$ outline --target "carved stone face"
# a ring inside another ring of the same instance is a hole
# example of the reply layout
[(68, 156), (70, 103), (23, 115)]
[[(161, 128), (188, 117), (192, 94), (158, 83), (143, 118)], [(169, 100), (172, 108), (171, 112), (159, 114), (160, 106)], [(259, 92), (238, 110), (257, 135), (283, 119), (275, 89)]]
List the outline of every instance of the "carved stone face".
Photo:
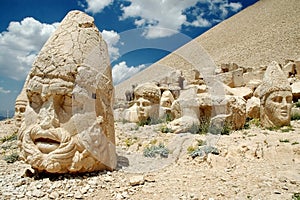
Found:
[[(25, 125), (20, 137), (27, 162), (39, 171), (46, 171), (52, 173), (79, 172), (99, 170), (107, 168), (102, 164), (106, 164), (107, 155), (99, 159), (93, 155), (93, 151), (103, 148), (101, 151), (110, 151), (107, 139), (101, 132), (102, 115), (97, 118), (95, 110), (96, 93), (93, 93), (89, 96), (82, 94), (74, 94), (74, 90), (75, 86), (69, 82), (63, 81), (46, 84), (35, 79), (29, 80), (27, 92), (29, 103), (26, 109), (26, 116), (31, 116), (25, 119)], [(85, 140), (101, 141), (98, 147), (85, 145)], [(99, 152), (95, 152), (96, 155), (102, 156)], [(88, 108), (85, 108), (86, 105), (93, 105)]]
[(138, 118), (141, 122), (141, 120), (146, 120), (150, 117), (150, 113), (152, 108), (152, 104), (149, 100), (145, 99), (142, 97), (141, 97), (136, 100), (137, 110)]
[(20, 127), (22, 122), (24, 118), (24, 114), (26, 109), (27, 103), (28, 102), (22, 101), (16, 101), (15, 108), (15, 113), (14, 118), (15, 116), (15, 124), (18, 128)]
[(160, 100), (160, 105), (163, 107), (167, 108), (171, 108), (171, 106), (174, 100), (174, 98), (171, 92), (167, 90), (163, 92)]
[(277, 127), (287, 125), (291, 124), (290, 123), (291, 116), (292, 100), (292, 93), (289, 91), (275, 91), (270, 94), (266, 99), (266, 100), (264, 108), (264, 112), (265, 116), (262, 117), (267, 119), (261, 119), (266, 122), (265, 126), (268, 127)]

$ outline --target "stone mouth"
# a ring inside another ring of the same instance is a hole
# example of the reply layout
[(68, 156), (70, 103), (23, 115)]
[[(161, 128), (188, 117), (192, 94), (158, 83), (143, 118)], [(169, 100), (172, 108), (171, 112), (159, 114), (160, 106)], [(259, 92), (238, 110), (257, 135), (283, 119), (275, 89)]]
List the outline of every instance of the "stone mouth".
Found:
[(59, 148), (61, 141), (60, 143), (60, 139), (51, 134), (37, 134), (33, 140), (34, 143), (42, 153), (47, 154)]

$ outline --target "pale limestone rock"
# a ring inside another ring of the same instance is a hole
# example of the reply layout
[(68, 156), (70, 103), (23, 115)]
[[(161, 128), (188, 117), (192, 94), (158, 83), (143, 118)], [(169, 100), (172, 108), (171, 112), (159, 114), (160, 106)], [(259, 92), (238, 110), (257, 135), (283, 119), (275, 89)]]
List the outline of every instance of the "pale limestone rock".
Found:
[(242, 87), (232, 88), (225, 85), (224, 84), (224, 88), (227, 95), (239, 96), (240, 97), (245, 98), (243, 99), (247, 100), (253, 96), (253, 92), (252, 89), (251, 89), (247, 87)]
[(114, 120), (112, 108), (113, 102), (113, 89), (109, 57), (106, 44), (95, 25), (93, 18), (80, 11), (70, 11), (54, 33), (47, 41), (34, 62), (26, 86), (26, 91), (29, 103), (26, 108), (24, 120), (19, 132), (19, 144), (23, 159), (39, 172), (44, 171), (51, 173), (84, 172), (107, 169), (111, 170), (116, 167), (117, 159), (115, 149)]
[(292, 103), (292, 90), (283, 71), (278, 63), (273, 61), (268, 67), (265, 73), (264, 78), (262, 83), (259, 87), (260, 107), (260, 118), (262, 126), (267, 127), (279, 127), (291, 124), (290, 123)]
[(244, 69), (240, 68), (238, 69), (237, 69), (233, 71), (232, 71), (233, 87), (241, 87), (245, 85), (244, 83), (243, 74), (243, 70)]
[(289, 62), (285, 65), (282, 67), (282, 71), (283, 71), (287, 78), (296, 76), (297, 72), (296, 69), (296, 65), (295, 63), (290, 61), (291, 62)]
[(233, 74), (231, 70), (230, 72), (222, 73), (221, 73), (217, 75), (217, 79), (219, 80), (230, 87), (234, 87), (233, 78)]
[(246, 120), (246, 102), (244, 98), (236, 96), (230, 96), (226, 95), (224, 100), (226, 104), (226, 111), (227, 109), (225, 121), (230, 125), (233, 130), (241, 129), (244, 125)]
[(129, 108), (124, 110), (122, 113), (123, 117), (122, 115), (122, 119), (123, 119), (130, 122), (137, 122), (139, 121), (138, 114), (138, 107), (136, 103), (133, 104), (135, 105), (133, 105)]
[(233, 71), (238, 69), (238, 65), (234, 63), (228, 63), (224, 64), (225, 63), (221, 64), (221, 69), (223, 73)]
[(292, 91), (293, 99), (295, 102), (299, 100), (297, 99), (300, 99), (300, 81), (293, 83), (291, 86)]
[(142, 175), (135, 175), (137, 176), (130, 177), (130, 178), (129, 182), (131, 186), (135, 186), (144, 184), (145, 180), (144, 176)]
[(178, 133), (185, 132), (194, 124), (198, 126), (200, 122), (199, 119), (200, 115), (199, 108), (199, 101), (197, 97), (197, 90), (194, 88), (189, 88), (191, 89), (183, 90), (181, 93), (179, 97), (175, 102), (174, 100), (174, 106), (173, 104), (172, 109), (176, 109), (176, 119), (169, 123), (168, 126), (170, 129), (174, 130), (174, 133)]
[(300, 58), (299, 58), (294, 61), (295, 63), (296, 76), (299, 80), (300, 76)]
[(206, 119), (210, 119), (212, 115), (212, 100), (210, 94), (206, 93), (199, 93), (201, 94), (197, 94), (197, 97), (199, 101), (200, 118)]
[(253, 118), (255, 118), (259, 119), (260, 117), (260, 99), (256, 97), (251, 97), (251, 98), (247, 100), (246, 107), (246, 109), (247, 117), (255, 119)]

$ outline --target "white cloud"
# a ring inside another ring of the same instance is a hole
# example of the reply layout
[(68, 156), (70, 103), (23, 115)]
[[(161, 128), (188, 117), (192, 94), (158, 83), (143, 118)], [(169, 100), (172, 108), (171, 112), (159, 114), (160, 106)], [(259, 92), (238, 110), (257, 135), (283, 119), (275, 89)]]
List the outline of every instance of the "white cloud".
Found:
[(11, 22), (8, 27), (7, 31), (0, 33), (0, 74), (16, 80), (20, 80), (25, 78), (37, 54), (51, 34), (53, 33), (58, 25), (58, 23), (50, 24), (45, 24), (38, 21), (31, 17), (27, 17), (20, 22)]
[(133, 66), (129, 67), (127, 65), (125, 61), (124, 61), (117, 64), (113, 67), (112, 72), (113, 80), (115, 85), (131, 77), (135, 74), (146, 68), (146, 65), (143, 64), (136, 67)]
[(2, 93), (7, 94), (11, 92), (10, 90), (6, 90), (2, 87), (0, 85), (0, 93)]
[(112, 30), (108, 31), (107, 30), (103, 30), (101, 33), (103, 38), (106, 42), (108, 47), (108, 51), (110, 56), (111, 61), (118, 59), (120, 56), (119, 49), (115, 46), (119, 43), (120, 37), (120, 35), (116, 32)]
[(150, 39), (170, 36), (179, 31), (182, 25), (186, 20), (186, 15), (183, 14), (183, 11), (187, 8), (196, 4), (197, 0), (184, 1), (180, 0), (142, 0), (138, 1), (130, 0), (131, 4), (128, 6), (122, 6), (121, 8), (124, 12), (121, 19), (131, 18), (129, 17), (137, 18), (135, 25), (146, 28), (144, 34), (145, 37)]
[[(152, 39), (170, 36), (181, 30), (182, 25), (198, 27), (207, 27), (211, 26), (214, 22), (223, 19), (228, 16), (229, 11), (236, 12), (241, 9), (242, 5), (239, 3), (228, 3), (228, 0), (191, 0), (187, 1), (177, 0), (141, 0), (137, 1), (133, 0), (128, 0), (131, 4), (127, 6), (123, 5), (121, 7), (123, 14), (120, 19), (135, 18), (135, 22), (134, 22), (137, 27), (141, 27), (145, 28), (144, 36), (149, 39)], [(198, 10), (198, 12), (190, 13), (186, 12), (187, 10), (192, 8)], [(208, 9), (198, 9), (199, 5), (205, 5)], [(191, 21), (188, 21), (188, 17), (194, 17), (195, 19)], [(214, 14), (214, 17), (210, 16)]]
[(87, 4), (88, 7), (85, 10), (86, 12), (90, 12), (94, 14), (99, 13), (107, 6), (111, 4), (112, 4), (113, 0), (86, 0)]

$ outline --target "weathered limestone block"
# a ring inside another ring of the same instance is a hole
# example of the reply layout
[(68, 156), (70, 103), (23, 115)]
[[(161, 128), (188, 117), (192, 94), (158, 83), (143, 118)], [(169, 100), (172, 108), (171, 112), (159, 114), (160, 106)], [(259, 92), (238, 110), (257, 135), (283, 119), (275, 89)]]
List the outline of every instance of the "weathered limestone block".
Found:
[(259, 119), (260, 117), (260, 99), (256, 97), (251, 97), (251, 98), (247, 100), (246, 107), (246, 109), (247, 117), (255, 119), (253, 118), (255, 118)]
[(296, 65), (295, 63), (290, 61), (291, 62), (289, 62), (285, 65), (282, 67), (282, 69), (287, 78), (295, 76), (297, 73), (296, 69)]
[[(176, 133), (186, 132), (193, 124), (198, 125), (199, 125), (200, 121), (199, 120), (200, 114), (199, 105), (199, 101), (197, 97), (197, 92), (196, 88), (192, 88), (182, 91), (179, 97), (176, 101), (174, 101), (173, 109), (176, 109), (177, 115), (178, 118), (177, 118), (168, 124), (168, 127), (172, 129)], [(179, 118), (178, 116), (179, 114), (180, 116)]]
[(233, 71), (232, 71), (233, 87), (240, 87), (244, 86), (243, 71), (243, 70), (244, 69), (241, 68), (237, 69)]
[(201, 94), (197, 94), (197, 95), (199, 102), (200, 118), (206, 119), (210, 119), (212, 116), (212, 101), (211, 97), (209, 93), (199, 93)]
[(292, 90), (289, 84), (285, 75), (280, 66), (277, 62), (272, 62), (268, 67), (266, 71), (264, 76), (263, 83), (259, 86), (260, 108), (260, 117), (262, 126), (267, 127), (279, 127), (291, 124), (290, 123), (292, 103)]
[(136, 103), (134, 104), (130, 107), (131, 108), (125, 109), (122, 113), (122, 118), (127, 121), (132, 122), (137, 122), (139, 121), (138, 114), (138, 107)]
[(295, 64), (296, 76), (299, 80), (300, 78), (300, 58), (296, 59), (294, 62)]
[(221, 69), (223, 74), (224, 73), (236, 70), (239, 68), (237, 64), (235, 63), (230, 63), (224, 64), (225, 63), (221, 64)]
[(226, 103), (227, 112), (226, 113), (226, 119), (225, 117), (226, 122), (230, 125), (233, 130), (242, 129), (246, 121), (246, 102), (244, 98), (236, 96), (230, 96), (226, 95), (224, 100)]
[(232, 71), (224, 73), (221, 73), (217, 75), (217, 79), (219, 80), (230, 87), (234, 87), (233, 76)]
[(224, 84), (224, 88), (225, 90), (227, 95), (239, 96), (240, 97), (245, 98), (243, 99), (247, 100), (253, 96), (253, 92), (252, 89), (251, 89), (247, 87), (242, 87), (232, 88), (225, 85)]
[(294, 102), (297, 102), (300, 98), (300, 81), (293, 83), (291, 86), (293, 98)]
[(54, 33), (45, 44), (34, 62), (26, 86), (26, 91), (29, 103), (26, 108), (22, 125), (19, 132), (19, 144), (23, 159), (39, 172), (45, 171), (49, 173), (86, 172), (105, 169), (111, 170), (116, 167), (117, 159), (115, 147), (114, 121), (112, 108), (113, 104), (113, 89), (110, 62), (106, 44), (95, 25), (93, 18), (80, 11), (70, 11)]

